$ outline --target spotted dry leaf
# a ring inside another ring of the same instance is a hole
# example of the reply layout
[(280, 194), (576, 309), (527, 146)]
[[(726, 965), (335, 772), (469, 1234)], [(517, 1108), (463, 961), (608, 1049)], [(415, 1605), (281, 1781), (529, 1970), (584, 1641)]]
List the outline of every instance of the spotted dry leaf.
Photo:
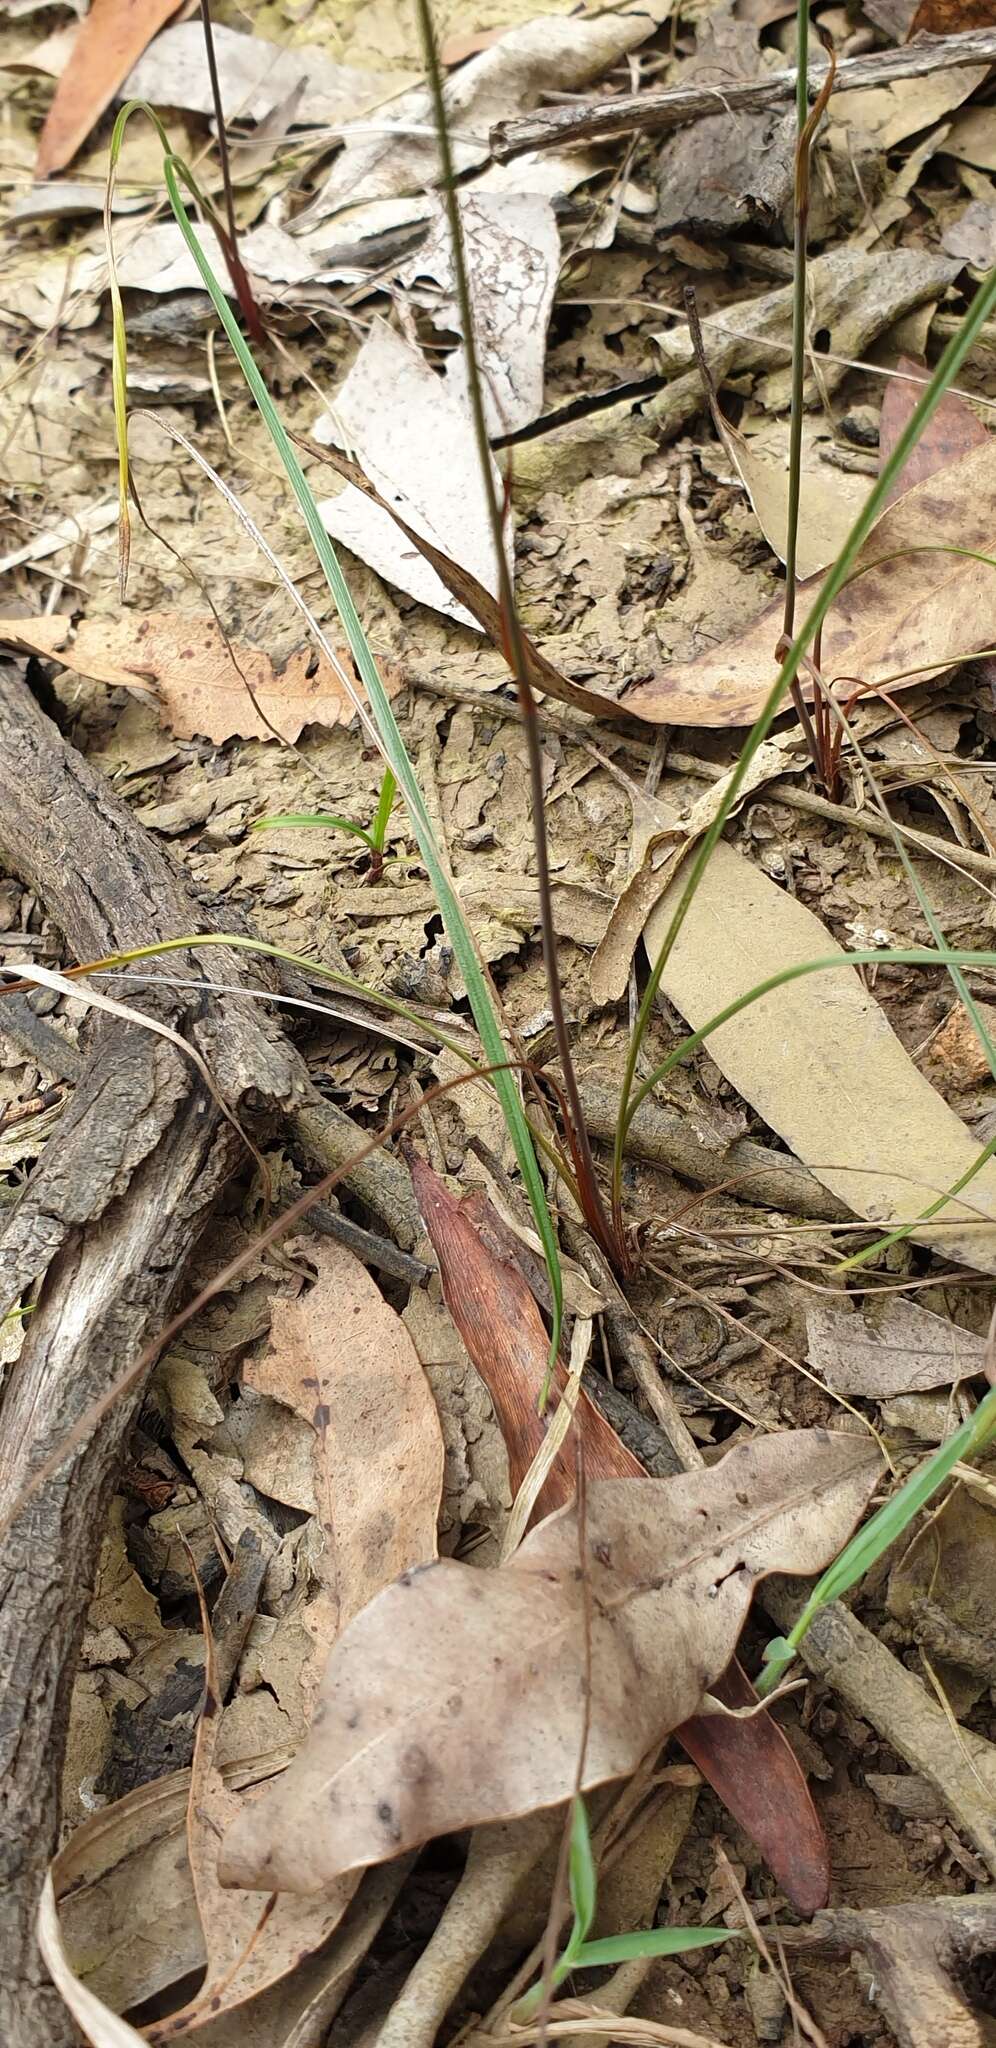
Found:
[(225, 1882), (309, 1894), (364, 1866), (388, 1860), (437, 1835), (558, 1804), (575, 1784), (585, 1713), (583, 1673), (590, 1670), (590, 1714), (582, 1775), (585, 1788), (627, 1773), (672, 1729), (693, 1714), (732, 1656), (757, 1579), (774, 1570), (808, 1574), (830, 1561), (852, 1529), (881, 1470), (875, 1447), (865, 1438), (801, 1430), (737, 1446), (721, 1463), (670, 1479), (595, 1480), (588, 1490), (583, 1536), (573, 1507), (554, 1513), (531, 1532), (507, 1564), (490, 1572), (448, 1559), (405, 1573), (358, 1614), (339, 1638), (328, 1664), (309, 1736), (286, 1777), (239, 1817), (225, 1837), (219, 1866)]

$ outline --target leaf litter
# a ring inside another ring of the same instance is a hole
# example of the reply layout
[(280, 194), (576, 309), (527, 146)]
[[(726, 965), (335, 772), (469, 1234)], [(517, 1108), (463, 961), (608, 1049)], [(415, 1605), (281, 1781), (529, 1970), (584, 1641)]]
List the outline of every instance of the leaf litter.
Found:
[[(546, 1520), (496, 1569), (507, 1501), (543, 1438), (534, 1395), (547, 1358), (542, 1294), (506, 1153), (476, 1156), (496, 1133), (461, 1090), (421, 1110), (414, 1144), (462, 1189), (486, 1176), (505, 1223), (477, 1196), (459, 1206), (470, 1265), (444, 1292), (498, 1408), (498, 1420), (429, 1277), (374, 1287), (325, 1238), (291, 1253), (324, 1278), (295, 1294), (284, 1270), (246, 1289), (247, 1354), (213, 1331), (163, 1376), (123, 1521), (160, 1633), (141, 1634), (128, 1601), (95, 1603), (70, 1746), (75, 1813), (100, 1796), (111, 1722), (145, 1728), (164, 1634), (198, 1662), (180, 1527), (216, 1591), (244, 1533), (265, 1545), (263, 1586), (224, 1714), (202, 1723), (190, 1833), (213, 1962), (188, 2017), (209, 2043), (305, 2048), (367, 1970), (366, 2005), (384, 2022), (400, 1940), (384, 1924), (409, 1876), (402, 1845), (530, 1807), (570, 1794), (578, 1758), (578, 1540), (597, 1546), (592, 1773), (651, 1749), (682, 1713), (701, 1766), (804, 1914), (820, 1901), (820, 1821), (804, 1870), (804, 1779), (774, 1721), (701, 1714), (703, 1689), (737, 1712), (735, 1645), (754, 1567), (814, 1568), (838, 1548), (882, 1471), (866, 1437), (808, 1431), (849, 1394), (900, 1463), (951, 1431), (981, 1385), (994, 1213), (990, 1168), (889, 1268), (879, 1301), (810, 1292), (854, 1237), (755, 1205), (750, 1184), (691, 1196), (684, 1180), (629, 1163), (626, 1200), (651, 1260), (632, 1292), (645, 1329), (706, 1331), (667, 1379), (626, 1362), (605, 1277), (573, 1309), (596, 1318), (589, 1367), (612, 1361), (615, 1422), (581, 1394), (589, 1499), (581, 1531), (563, 1458), (547, 1473)], [(462, 15), (447, 85), (491, 428), (496, 464), (542, 712), (547, 815), (570, 1015), (585, 1079), (617, 1088), (627, 987), (657, 946), (731, 762), (725, 731), (774, 677), (785, 534), (790, 279), (784, 112), (760, 163), (749, 123), (717, 112), (672, 136), (489, 163), (488, 129), (553, 93), (668, 85), (725, 43), (759, 71), (791, 59), (785, 8), (753, 27), (644, 7), (584, 20)], [(246, 261), (278, 336), (272, 363), (295, 431), (330, 435), (350, 577), (516, 1040), (541, 1064), (550, 1052), (521, 740), (503, 686), (505, 629), (469, 420), (450, 248), (420, 57), (407, 25), (288, 19), (276, 8), (258, 36), (214, 25)], [(110, 354), (99, 210), (107, 131), (79, 100), (75, 197), (31, 182), (41, 123), (65, 43), (10, 103), (11, 216), (20, 214), (3, 344), (8, 457), (21, 500), (6, 560), (5, 644), (43, 664), (74, 733), (225, 915), (366, 976), (467, 1041), (461, 995), (400, 811), (377, 882), (356, 844), (306, 831), (246, 835), (253, 816), (306, 808), (299, 763), (258, 718), (215, 623), (149, 535), (137, 535), (128, 611), (117, 604), (106, 504)], [(995, 147), (980, 78), (964, 65), (876, 93), (837, 95), (817, 153), (803, 495), (803, 571), (818, 577), (910, 412), (919, 372), (972, 290)], [(726, 1027), (664, 1084), (688, 1135), (753, 1132), (792, 1149), (857, 1218), (909, 1217), (970, 1164), (988, 1133), (992, 1086), (978, 1058), (958, 1085), (932, 996), (904, 975), (842, 971), (796, 983)], [(872, 696), (856, 717), (895, 814), (919, 827), (929, 806), (954, 854), (988, 846), (990, 697), (960, 658), (991, 643), (985, 565), (909, 552), (925, 539), (986, 548), (992, 361), (982, 347), (935, 418), (865, 553), (893, 538), (904, 559), (853, 584), (824, 634), (824, 668), (874, 684), (909, 663), (912, 734)], [(790, 726), (760, 757), (672, 957), (648, 1050), (653, 1062), (770, 964), (922, 930), (889, 855), (861, 832), (865, 777), (849, 762), (845, 803), (805, 810), (817, 789)], [(83, 2023), (114, 2040), (115, 2013), (160, 2000), (140, 2037), (166, 2039), (206, 1953), (178, 1819), (190, 1782), (180, 1774), (91, 1815), (110, 1844), (103, 1867), (55, 1866), (65, 1959), (48, 1908), (45, 1941), (71, 2005), (89, 1984), (111, 2011)], [(368, 823), (379, 775), (336, 674), (309, 652), (260, 563), (156, 449), (142, 491), (155, 526), (196, 559), (265, 716), (318, 769), (334, 806)], [(175, 226), (165, 216), (121, 229), (133, 378), (198, 435), (299, 579), (311, 572), (223, 349), (205, 348), (205, 296)], [(959, 1715), (985, 1727), (985, 1603), (951, 1603), (956, 1566), (931, 1589), (929, 1533), (909, 1587), (891, 1566), (887, 1627), (940, 1674)], [(860, 1906), (877, 1900), (855, 1871), (888, 1867), (895, 1898), (971, 1881), (964, 1867), (869, 1820), (844, 1728), (846, 1796), (816, 1802)], [(220, 195), (198, 22), (165, 28), (118, 88), (185, 111), (182, 145)], [(358, 1082), (358, 1030), (310, 1017), (304, 1042), (320, 1091), (363, 1114), (434, 1075), (400, 1042), (375, 1087)], [(696, 1921), (719, 1910), (706, 1847), (717, 1813), (683, 1792), (666, 1895), (651, 1870), (633, 1915)], [(671, 1962), (617, 1990), (621, 2009), (664, 2015), (679, 1994), (694, 2025), (727, 2034), (745, 1974), (726, 1956), (698, 1979)], [(696, 1504), (736, 1515), (726, 1474), (771, 1469), (756, 1552), (729, 1530), (715, 1602), (680, 1548)], [(339, 1384), (317, 1435), (309, 1378), (327, 1376), (350, 1298), (361, 1302), (355, 1407)], [(920, 855), (949, 931), (988, 944), (986, 897)], [(482, 1701), (467, 1747), (417, 1686), (439, 1602), (439, 1682)], [(666, 315), (693, 285), (727, 432), (711, 435), (684, 324)], [(984, 1586), (992, 1511), (982, 1467), (956, 1553)], [(331, 1702), (286, 1777), (264, 1780), (296, 1743), (332, 1637)], [(635, 1416), (667, 1470), (682, 1445), (687, 1477), (652, 1481), (616, 1432)], [(656, 1608), (650, 1685), (621, 1719), (613, 1703)], [(382, 1720), (383, 1777), (338, 1724), (351, 1701)], [(830, 1691), (806, 1729), (791, 1701), (778, 1710), (817, 1781)], [(59, 1104), (4, 1130), (8, 1178), (42, 1141)], [(344, 1828), (316, 1830), (307, 1774), (333, 1779)], [(218, 1889), (217, 1834), (224, 1827), (255, 1887)], [(695, 755), (647, 745), (685, 698)], [(813, 1464), (803, 1532), (781, 1530), (785, 1487)], [(44, 937), (37, 903), (14, 888), (4, 936)], [(445, 1940), (446, 1849), (426, 1851), (432, 1915)], [(268, 1853), (292, 1881), (238, 1965), (268, 1900)], [(681, 1628), (650, 1581), (695, 1582)], [(136, 157), (126, 204), (148, 209), (158, 173)], [(416, 1465), (400, 1447), (407, 1400), (421, 1415)], [(607, 1595), (635, 1544), (637, 1569), (619, 1607)], [(444, 1560), (432, 1559), (445, 1438)], [(20, 1065), (10, 1095), (28, 1104), (40, 1070)], [(513, 1656), (504, 1678), (485, 1676), (506, 1629)], [(393, 1313), (404, 1307), (436, 1404)], [(561, 1627), (562, 1662), (529, 1658)], [(331, 1548), (319, 1529), (323, 1501), (339, 1519)], [(816, 2009), (842, 1994), (814, 1975)], [(895, 379), (853, 366), (872, 351)]]

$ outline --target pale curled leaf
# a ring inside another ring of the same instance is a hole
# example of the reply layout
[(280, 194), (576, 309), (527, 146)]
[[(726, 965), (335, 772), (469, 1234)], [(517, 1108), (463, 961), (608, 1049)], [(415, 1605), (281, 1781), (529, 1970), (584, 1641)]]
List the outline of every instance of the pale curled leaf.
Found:
[[(650, 913), (674, 879), (687, 853), (712, 823), (726, 797), (734, 769), (706, 789), (683, 820), (664, 825), (650, 838), (638, 867), (618, 899), (590, 964), (590, 985), (597, 1004), (620, 1000), (625, 992), (632, 958)], [(791, 732), (766, 742), (754, 756), (740, 789), (734, 811), (763, 783), (799, 765), (800, 735)]]
[[(461, 174), (489, 157), (489, 127), (511, 111), (532, 107), (550, 87), (562, 92), (579, 89), (612, 65), (626, 51), (639, 45), (670, 10), (670, 0), (639, 0), (635, 6), (621, 6), (596, 17), (561, 20), (547, 16), (515, 24), (493, 46), (472, 57), (447, 83), (445, 97), (450, 139), (457, 169)], [(438, 181), (439, 165), (430, 93), (419, 84), (389, 104), (374, 134), (352, 136), (336, 159), (328, 178), (297, 223), (299, 228), (366, 200), (431, 189)]]
[[(536, 1527), (507, 1566), (488, 1573), (448, 1560), (405, 1575), (353, 1619), (329, 1661), (311, 1732), (276, 1796), (268, 1793), (227, 1832), (220, 1865), (226, 1882), (313, 1891), (345, 1872), (391, 1858), (439, 1833), (557, 1803), (574, 1789), (583, 1715), (584, 1595), (578, 1573), (578, 1529), (574, 1509), (564, 1509)], [(813, 1431), (784, 1433), (738, 1447), (717, 1465), (669, 1480), (596, 1480), (588, 1489), (585, 1544), (591, 1599), (591, 1713), (583, 1785), (626, 1774), (673, 1726), (687, 1718), (730, 1660), (757, 1578), (771, 1571), (810, 1572), (838, 1550), (867, 1500), (881, 1466), (869, 1440)]]
[(39, 1948), (56, 1987), (92, 2048), (147, 2048), (145, 2037), (111, 2010), (81, 1982), (68, 1961), (61, 1938), (52, 1874), (50, 1870), (46, 1875), (39, 1904), (36, 1929)]

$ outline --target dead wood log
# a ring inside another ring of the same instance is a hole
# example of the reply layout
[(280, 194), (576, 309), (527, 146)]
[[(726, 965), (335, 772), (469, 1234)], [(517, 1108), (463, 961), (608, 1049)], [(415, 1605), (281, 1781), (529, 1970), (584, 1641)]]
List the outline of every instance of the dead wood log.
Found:
[[(796, 71), (794, 67), (774, 71), (755, 81), (722, 83), (708, 89), (696, 84), (663, 91), (622, 95), (546, 109), (497, 124), (490, 132), (491, 154), (503, 163), (525, 152), (584, 142), (593, 143), (630, 131), (661, 131), (704, 116), (744, 109), (763, 110), (789, 104), (796, 91)], [(914, 43), (841, 60), (837, 68), (836, 91), (878, 87), (956, 67), (996, 63), (996, 29), (989, 28), (941, 37), (918, 38)], [(822, 83), (826, 66), (816, 55), (811, 66), (811, 88), (814, 94)]]
[(819, 1912), (809, 1927), (784, 1931), (783, 1940), (791, 1955), (817, 1953), (858, 1957), (870, 1974), (876, 2000), (884, 2011), (900, 2048), (986, 2048), (990, 2022), (972, 2009), (960, 1985), (966, 1969), (976, 1958), (989, 1957), (996, 1946), (996, 1893), (989, 1891), (969, 1897), (944, 1897), (881, 1909), (841, 1909)]
[[(176, 1048), (140, 1027), (101, 1017), (92, 1032), (85, 1071), (49, 1148), (10, 1215), (0, 1243), (0, 1313), (27, 1288), (39, 1287), (23, 1350), (0, 1404), (0, 1523), (15, 1509), (27, 1481), (161, 1329), (184, 1264), (243, 1149), (192, 1064)], [(112, 1406), (0, 1537), (0, 2038), (7, 2048), (62, 2048), (77, 2037), (36, 1951), (33, 1920), (45, 1868), (57, 1845), (60, 1783), (71, 1685), (110, 1491), (140, 1387)], [(105, 782), (44, 716), (13, 666), (0, 668), (0, 758), (3, 762), (0, 856), (38, 892), (78, 958), (96, 957), (212, 926), (180, 870), (159, 848)], [(246, 987), (263, 978), (245, 953), (214, 950), (183, 959), (188, 986), (169, 986), (177, 963), (158, 962), (161, 986), (145, 984), (132, 1002), (181, 1033), (198, 1049), (228, 1104), (243, 1120), (308, 1104), (310, 1084), (302, 1062), (264, 1007), (247, 996), (218, 997), (197, 986), (197, 976)]]

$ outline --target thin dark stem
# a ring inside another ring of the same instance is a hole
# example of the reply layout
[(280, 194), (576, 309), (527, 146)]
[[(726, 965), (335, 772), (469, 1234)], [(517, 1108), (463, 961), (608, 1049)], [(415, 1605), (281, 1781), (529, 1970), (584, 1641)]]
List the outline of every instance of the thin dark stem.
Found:
[(526, 738), (539, 889), (541, 934), (551, 1014), (569, 1112), (567, 1136), (574, 1159), (585, 1218), (595, 1239), (618, 1272), (629, 1264), (620, 1232), (614, 1228), (603, 1206), (576, 1077), (558, 969), (548, 850), (544, 819), (545, 797), (539, 723), (528, 679), (525, 648), (505, 551), (504, 508), (495, 487), (489, 434), (484, 406), (452, 153), (450, 145), (443, 87), (429, 0), (416, 1), (438, 136), (443, 186), (451, 235), (455, 281), (468, 370), (468, 388), (498, 568), (500, 602), (509, 663), (514, 675)]
[(246, 272), (240, 258), (226, 131), (214, 42), (209, 0), (201, 0), (201, 14), (208, 68), (215, 114), (228, 229), (227, 245), (224, 251), (241, 312), (252, 340), (259, 345), (265, 343), (266, 337), (264, 325)]
[(803, 145), (808, 115), (809, 0), (798, 0), (797, 40), (795, 192), (791, 401), (789, 455), (789, 493), (785, 564), (787, 572), (782, 632), (790, 644), (794, 633), (797, 573), (797, 551), (801, 493), (801, 472), (806, 330), (806, 280), (809, 196), (809, 156)]
[[(797, 135), (795, 158), (792, 373), (789, 455), (789, 487), (785, 560), (786, 581), (782, 639), (778, 659), (792, 641), (795, 629), (798, 541), (800, 516), (806, 346), (806, 309), (807, 255), (812, 143), (835, 78), (835, 59), (830, 49), (830, 69), (811, 112), (808, 101), (809, 0), (798, 0), (796, 101)], [(826, 786), (830, 772), (823, 726), (818, 714), (816, 732), (807, 713), (800, 685), (795, 680), (791, 687), (792, 700), (806, 736), (814, 766)]]

